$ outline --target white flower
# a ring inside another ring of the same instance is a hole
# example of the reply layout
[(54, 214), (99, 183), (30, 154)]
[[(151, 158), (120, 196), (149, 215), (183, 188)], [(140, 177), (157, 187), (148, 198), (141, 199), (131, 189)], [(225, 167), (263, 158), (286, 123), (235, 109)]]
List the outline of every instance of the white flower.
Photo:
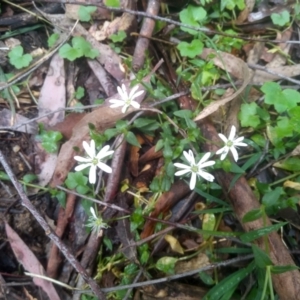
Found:
[(173, 165), (179, 168), (181, 168), (184, 170), (177, 171), (174, 175), (179, 176), (186, 174), (187, 173), (191, 173), (190, 188), (192, 190), (195, 188), (197, 175), (198, 176), (200, 176), (207, 180), (212, 182), (214, 180), (214, 176), (205, 171), (204, 168), (215, 164), (215, 161), (206, 161), (208, 160), (210, 156), (210, 152), (206, 153), (200, 160), (198, 163), (195, 163), (195, 159), (192, 151), (190, 149), (189, 152), (183, 151), (183, 153), (185, 157), (189, 164), (190, 165), (185, 165), (180, 163), (176, 163)]
[(86, 225), (87, 227), (91, 227), (92, 231), (94, 231), (95, 232), (97, 236), (99, 236), (102, 229), (106, 229), (109, 227), (103, 220), (101, 216), (97, 216), (93, 207), (90, 207), (90, 210), (92, 215), (90, 216)]
[(241, 141), (245, 138), (243, 137), (239, 137), (235, 138), (236, 131), (236, 127), (232, 125), (231, 129), (228, 139), (222, 134), (218, 134), (225, 144), (225, 146), (217, 151), (216, 154), (221, 154), (220, 160), (224, 160), (230, 150), (232, 154), (235, 161), (239, 160), (238, 159), (238, 153), (236, 149), (236, 147), (242, 146), (246, 146), (248, 145), (244, 143)]
[(115, 151), (112, 150), (108, 151), (110, 147), (111, 146), (107, 145), (101, 149), (97, 155), (96, 154), (95, 144), (94, 140), (91, 140), (90, 145), (85, 141), (83, 141), (83, 147), (87, 153), (88, 157), (85, 157), (75, 156), (74, 159), (82, 163), (75, 167), (75, 171), (80, 171), (88, 167), (90, 167), (89, 176), (89, 182), (93, 185), (96, 181), (96, 171), (97, 167), (108, 173), (112, 173), (112, 170), (108, 165), (104, 164), (101, 160), (106, 157), (110, 155)]
[(122, 84), (122, 89), (121, 87), (117, 87), (118, 92), (121, 97), (121, 100), (117, 99), (110, 99), (109, 102), (113, 104), (109, 106), (112, 108), (114, 108), (122, 106), (122, 113), (125, 113), (128, 108), (128, 107), (132, 106), (137, 109), (140, 108), (140, 104), (137, 102), (133, 100), (145, 92), (142, 90), (137, 92), (138, 86), (133, 87), (128, 96), (128, 94), (126, 90), (126, 88), (124, 84)]

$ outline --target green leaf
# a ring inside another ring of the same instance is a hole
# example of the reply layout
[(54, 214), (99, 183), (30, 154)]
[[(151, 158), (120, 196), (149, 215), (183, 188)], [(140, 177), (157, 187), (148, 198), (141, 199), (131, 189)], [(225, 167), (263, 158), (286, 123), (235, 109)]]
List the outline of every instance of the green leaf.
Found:
[(57, 192), (55, 196), (59, 203), (61, 207), (65, 208), (66, 204), (66, 193), (63, 191), (57, 191)]
[(105, 3), (107, 6), (114, 7), (118, 7), (116, 8), (120, 7), (120, 0), (106, 0)]
[(108, 250), (112, 251), (113, 247), (113, 245), (110, 239), (105, 235), (104, 235), (103, 239), (103, 243), (104, 243)]
[(126, 37), (126, 32), (123, 30), (118, 31), (116, 34), (114, 34), (110, 35), (109, 38), (110, 39), (115, 43), (120, 42), (122, 42)]
[(254, 102), (248, 104), (247, 103), (243, 103), (241, 106), (241, 110), (239, 114), (238, 115), (240, 122), (241, 120), (241, 125), (244, 127), (251, 127), (256, 128), (259, 124), (260, 126), (260, 120), (257, 114), (258, 105)]
[[(231, 291), (234, 291), (240, 282), (245, 278), (254, 270), (255, 266), (255, 264), (253, 260), (246, 268), (243, 268), (235, 272), (228, 276), (217, 284), (212, 288), (209, 291), (203, 298), (203, 300), (217, 300), (222, 299), (223, 295)], [(232, 298), (227, 298), (230, 299)]]
[(10, 178), (5, 172), (1, 171), (0, 172), (0, 180), (10, 180)]
[(178, 259), (174, 257), (170, 257), (164, 256), (166, 257), (161, 257), (161, 258), (157, 260), (156, 265), (155, 265), (157, 269), (167, 274), (174, 274), (175, 272), (175, 266)]
[(284, 266), (280, 266), (276, 265), (278, 266), (271, 266), (271, 269), (270, 269), (273, 274), (279, 274), (290, 271), (298, 270), (300, 269), (296, 266), (292, 266), (288, 265)]
[(265, 103), (273, 105), (278, 113), (282, 113), (297, 106), (298, 105), (296, 104), (300, 102), (300, 93), (294, 90), (290, 89), (286, 89), (282, 92), (280, 85), (274, 82), (267, 82), (262, 86), (261, 90), (265, 95)]
[(99, 55), (99, 51), (95, 49), (93, 49), (91, 44), (82, 37), (78, 36), (77, 36), (72, 39), (72, 44), (74, 49), (78, 50), (80, 54), (80, 57), (83, 56), (93, 59), (97, 57)]
[(237, 6), (239, 10), (243, 10), (245, 7), (245, 1), (243, 0), (221, 0), (221, 10), (222, 12), (225, 8), (229, 10), (233, 10), (235, 7), (236, 6)]
[(140, 208), (139, 206), (131, 215), (130, 218), (130, 228), (131, 232), (135, 231), (138, 228), (143, 224), (144, 224), (144, 219), (141, 206)]
[[(216, 223), (216, 219), (214, 214), (205, 214), (203, 217), (202, 226), (203, 230), (213, 231), (215, 227)], [(210, 238), (211, 236), (211, 234), (203, 234), (203, 239), (206, 240)]]
[(209, 274), (205, 272), (199, 272), (199, 274), (198, 274), (200, 278), (204, 283), (204, 284), (209, 285), (213, 285), (215, 282)]
[(36, 137), (41, 139), (43, 148), (47, 151), (47, 152), (52, 153), (56, 152), (58, 149), (58, 143), (63, 137), (61, 133), (56, 131), (48, 131), (42, 130), (40, 134)]
[(271, 16), (272, 21), (274, 25), (283, 26), (289, 23), (290, 21), (290, 13), (286, 10), (283, 11), (279, 13), (272, 13)]
[(256, 230), (250, 231), (252, 232), (243, 233), (240, 237), (241, 240), (246, 243), (250, 242), (261, 237), (279, 229), (283, 226), (287, 224), (287, 222), (283, 222), (273, 225), (269, 226)]
[(262, 210), (260, 209), (254, 209), (250, 211), (243, 216), (242, 221), (244, 223), (250, 222), (258, 219), (262, 217)]
[(48, 47), (50, 48), (54, 46), (58, 40), (59, 39), (59, 35), (58, 33), (54, 33), (49, 37), (47, 43), (48, 41)]
[(23, 50), (24, 51), (22, 46), (18, 45), (19, 46), (14, 47), (8, 54), (10, 64), (12, 64), (15, 68), (20, 69), (24, 67), (28, 67), (30, 63), (32, 60), (32, 56), (29, 54), (23, 54)]
[(134, 133), (130, 131), (125, 135), (125, 140), (132, 145), (137, 147), (141, 148), (141, 147)]
[(89, 187), (87, 185), (88, 181), (87, 177), (82, 174), (82, 172), (69, 172), (66, 181), (65, 179), (65, 183), (69, 190), (70, 189), (76, 189), (77, 192), (84, 195), (85, 194), (89, 191)]
[(195, 39), (190, 43), (184, 42), (180, 42), (177, 46), (177, 47), (180, 52), (181, 56), (186, 56), (190, 58), (193, 58), (198, 55), (202, 53), (204, 44), (200, 41), (201, 40)]
[(253, 252), (256, 265), (257, 266), (260, 268), (264, 268), (268, 266), (272, 266), (273, 264), (271, 260), (267, 254), (261, 249), (257, 246), (256, 245), (252, 245), (252, 250)]
[[(202, 7), (198, 7), (190, 5), (187, 8), (182, 10), (179, 15), (180, 19), (180, 21), (184, 24), (192, 26), (199, 27), (199, 24), (203, 22), (206, 18), (207, 13), (206, 12)], [(181, 26), (181, 30), (189, 33), (193, 35), (197, 34), (197, 31), (188, 28), (182, 27)]]
[(59, 50), (59, 55), (63, 58), (70, 60), (68, 61), (73, 61), (78, 58), (82, 56), (80, 52), (76, 49), (75, 49), (68, 44), (64, 44)]
[(79, 86), (77, 88), (74, 97), (75, 95), (75, 98), (79, 100), (80, 99), (84, 96), (85, 90), (83, 87)]
[(97, 7), (93, 6), (80, 6), (78, 12), (79, 20), (83, 22), (89, 22), (91, 19), (91, 14), (97, 10)]
[(24, 183), (30, 183), (34, 181), (38, 178), (35, 174), (27, 174), (23, 176), (23, 179)]
[(296, 172), (300, 171), (300, 159), (296, 157), (290, 157), (285, 160), (277, 162), (274, 165), (274, 167), (280, 168), (288, 171), (292, 171)]

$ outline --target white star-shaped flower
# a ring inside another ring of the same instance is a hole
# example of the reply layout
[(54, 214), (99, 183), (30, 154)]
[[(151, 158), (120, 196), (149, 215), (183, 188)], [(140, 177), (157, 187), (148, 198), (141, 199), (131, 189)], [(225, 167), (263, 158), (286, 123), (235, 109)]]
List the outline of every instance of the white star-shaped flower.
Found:
[(183, 151), (183, 153), (185, 157), (189, 164), (190, 165), (186, 165), (181, 163), (176, 163), (173, 165), (184, 170), (177, 171), (174, 175), (179, 176), (186, 174), (187, 173), (191, 173), (190, 188), (192, 190), (195, 188), (196, 182), (197, 177), (202, 177), (208, 181), (212, 182), (214, 180), (214, 176), (205, 171), (204, 168), (215, 164), (215, 161), (207, 161), (209, 158), (211, 153), (209, 152), (204, 155), (197, 164), (195, 161), (195, 159), (192, 151), (190, 149), (189, 152)]
[(122, 105), (122, 113), (125, 113), (128, 108), (128, 107), (132, 106), (137, 109), (140, 108), (140, 104), (133, 100), (145, 92), (143, 90), (137, 91), (138, 90), (138, 86), (133, 87), (129, 94), (127, 93), (126, 88), (124, 84), (122, 84), (122, 89), (121, 87), (117, 87), (118, 92), (121, 97), (121, 101), (120, 99), (110, 99), (109, 102), (113, 104), (109, 106), (112, 108), (121, 107)]
[(91, 140), (90, 145), (85, 141), (83, 141), (83, 147), (87, 153), (88, 157), (75, 156), (74, 159), (82, 163), (75, 167), (75, 171), (80, 171), (88, 167), (90, 167), (89, 174), (89, 182), (93, 185), (96, 181), (96, 171), (97, 167), (108, 173), (112, 172), (112, 168), (102, 162), (101, 160), (106, 157), (110, 155), (115, 151), (112, 150), (108, 151), (110, 147), (111, 146), (107, 145), (101, 149), (97, 155), (96, 154), (95, 144), (94, 140)]
[(91, 216), (90, 216), (86, 225), (86, 226), (91, 228), (96, 234), (97, 236), (101, 236), (100, 235), (102, 229), (107, 229), (109, 226), (103, 221), (102, 217), (97, 215), (93, 207), (90, 207)]
[(244, 138), (245, 137), (239, 137), (235, 138), (236, 131), (236, 127), (232, 125), (231, 130), (229, 135), (227, 139), (222, 133), (218, 134), (225, 144), (225, 146), (217, 151), (216, 154), (221, 154), (220, 160), (224, 160), (230, 150), (232, 154), (235, 161), (239, 160), (238, 159), (238, 153), (235, 147), (246, 146), (248, 145), (242, 142)]

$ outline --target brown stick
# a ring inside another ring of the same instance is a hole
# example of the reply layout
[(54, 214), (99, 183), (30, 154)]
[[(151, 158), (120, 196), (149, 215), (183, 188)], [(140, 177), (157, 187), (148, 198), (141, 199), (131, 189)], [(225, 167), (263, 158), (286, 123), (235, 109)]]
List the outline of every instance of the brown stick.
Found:
[[(149, 18), (145, 18), (140, 33), (141, 36), (138, 39), (135, 49), (133, 57), (133, 61), (132, 66), (134, 71), (137, 71), (141, 69), (144, 63), (145, 59), (145, 54), (149, 46), (149, 44), (150, 40), (147, 38), (151, 37), (155, 24), (154, 20)], [(156, 0), (149, 0), (146, 13), (151, 16), (154, 15), (156, 16), (158, 14), (160, 5), (160, 1)]]
[[(224, 193), (228, 194), (229, 199), (236, 215), (245, 231), (248, 232), (262, 228), (271, 224), (270, 220), (267, 218), (265, 225), (261, 218), (252, 222), (243, 223), (242, 219), (245, 214), (252, 210), (260, 207), (260, 204), (253, 193), (246, 180), (245, 177), (241, 177), (235, 184), (233, 188), (230, 189), (230, 184), (234, 176), (223, 171), (216, 171), (214, 174), (218, 182), (222, 186)], [(299, 271), (291, 271), (272, 276), (273, 284), (275, 289), (281, 300), (299, 299), (300, 287), (300, 275)], [(273, 232), (267, 236), (270, 250), (269, 255), (274, 265), (284, 266), (289, 265), (295, 265), (287, 249), (286, 249), (279, 236), (276, 232)], [(212, 143), (206, 143), (203, 147), (205, 151), (215, 152), (219, 149), (216, 145), (220, 143), (220, 140), (214, 127), (210, 121), (206, 118), (205, 121), (200, 123), (200, 127), (204, 137)], [(265, 250), (264, 239), (258, 239), (256, 242), (261, 249)]]

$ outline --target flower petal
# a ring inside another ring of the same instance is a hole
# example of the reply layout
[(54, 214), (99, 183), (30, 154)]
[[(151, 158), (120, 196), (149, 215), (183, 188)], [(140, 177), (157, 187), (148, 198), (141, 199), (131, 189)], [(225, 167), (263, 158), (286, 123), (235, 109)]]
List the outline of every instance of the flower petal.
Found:
[(121, 87), (117, 87), (118, 92), (124, 102), (125, 101), (128, 99), (128, 96), (125, 85), (123, 83), (122, 85), (122, 89)]
[(95, 165), (91, 165), (91, 167), (89, 173), (89, 181), (91, 184), (95, 184), (96, 182), (96, 167)]
[(115, 99), (111, 99), (108, 101), (114, 105), (123, 106), (124, 105), (124, 101), (123, 100)]
[(211, 154), (212, 153), (208, 152), (204, 154), (204, 155), (200, 160), (197, 165), (200, 166), (201, 166), (203, 162), (206, 162), (209, 158)]
[(98, 219), (97, 218), (95, 211), (93, 207), (90, 207), (90, 211), (94, 219)]
[(80, 162), (86, 163), (91, 162), (91, 158), (88, 158), (79, 156), (75, 156), (74, 159)]
[(218, 155), (223, 153), (223, 152), (227, 151), (228, 146), (225, 146), (216, 151), (217, 156)]
[(179, 168), (188, 169), (192, 168), (188, 165), (187, 165), (180, 163), (174, 163), (174, 167), (175, 166)]
[(189, 184), (191, 190), (193, 190), (195, 188), (197, 175), (195, 175), (197, 174), (193, 172), (191, 176), (190, 182), (190, 186)]
[(244, 140), (244, 137), (243, 136), (241, 137), (236, 138), (233, 142), (234, 144), (237, 143), (238, 143)]
[(144, 92), (145, 91), (141, 90), (139, 91), (130, 97), (131, 101), (132, 100), (138, 97), (144, 93)]
[(192, 171), (188, 169), (183, 169), (185, 170), (180, 170), (175, 173), (174, 175), (177, 176), (181, 176), (187, 173), (191, 172)]
[(214, 182), (214, 176), (207, 172), (201, 170), (197, 172), (199, 173), (198, 174), (202, 177), (208, 181), (212, 182), (213, 180)]
[(198, 163), (198, 167), (202, 169), (207, 167), (210, 166), (214, 165), (215, 163), (215, 161), (208, 161), (206, 162), (205, 162), (200, 165)]
[(135, 101), (131, 101), (131, 106), (132, 106), (137, 109), (141, 108), (140, 107), (140, 104), (139, 103)]
[(229, 148), (221, 154), (220, 159), (220, 160), (224, 160), (228, 154), (229, 150)]
[(75, 167), (75, 171), (80, 171), (88, 167), (91, 167), (93, 165), (91, 163), (88, 163), (84, 164), (79, 164), (79, 165)]
[(232, 153), (234, 159), (237, 163), (238, 157), (238, 153), (236, 149), (234, 148), (236, 147), (231, 147), (230, 149)]
[(220, 133), (218, 134), (221, 139), (222, 139), (225, 144), (229, 141), (228, 140), (223, 134)]
[(95, 143), (93, 139), (92, 141), (91, 139), (90, 144), (89, 146), (88, 143), (85, 141), (83, 141), (83, 147), (86, 152), (90, 158), (94, 158), (95, 156)]
[(101, 160), (101, 159), (110, 155), (115, 152), (112, 150), (108, 151), (110, 147), (111, 146), (107, 145), (103, 147), (99, 152), (96, 157), (97, 157), (97, 159)]
[(186, 159), (190, 165), (195, 165), (195, 160), (192, 150), (189, 150), (189, 152), (183, 151), (183, 153)]
[(125, 113), (126, 112), (128, 107), (130, 107), (126, 104), (122, 107), (122, 111), (121, 109), (122, 113)]
[(138, 90), (139, 86), (137, 85), (135, 85), (131, 90), (128, 96), (129, 99), (133, 99), (132, 98), (137, 90)]
[(99, 161), (97, 164), (98, 167), (102, 170), (107, 173), (111, 173), (112, 172), (112, 168), (102, 162)]
[(229, 135), (228, 140), (233, 141), (236, 133), (236, 127), (233, 125), (232, 124), (231, 130)]

